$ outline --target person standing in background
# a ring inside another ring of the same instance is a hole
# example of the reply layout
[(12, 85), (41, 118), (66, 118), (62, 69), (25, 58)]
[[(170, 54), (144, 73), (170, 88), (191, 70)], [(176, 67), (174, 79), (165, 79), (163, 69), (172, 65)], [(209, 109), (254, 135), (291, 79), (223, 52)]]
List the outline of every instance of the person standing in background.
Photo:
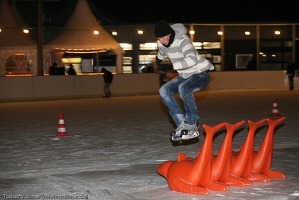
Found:
[(76, 75), (76, 71), (74, 69), (72, 64), (70, 64), (70, 67), (68, 71), (68, 75)]
[(49, 71), (49, 75), (59, 75), (59, 72), (58, 65), (55, 61), (51, 67), (50, 67)]
[(111, 97), (110, 85), (111, 85), (113, 78), (113, 74), (108, 70), (104, 68), (102, 68), (101, 72), (105, 74), (103, 74), (104, 86), (104, 92), (105, 96), (102, 97), (104, 98)]
[(60, 66), (58, 68), (58, 75), (65, 75), (65, 69), (64, 65)]
[(285, 74), (288, 76), (289, 84), (289, 90), (294, 90), (294, 77), (299, 75), (298, 74), (298, 73), (296, 64), (290, 60), (289, 61), (289, 62), (287, 66), (287, 69)]

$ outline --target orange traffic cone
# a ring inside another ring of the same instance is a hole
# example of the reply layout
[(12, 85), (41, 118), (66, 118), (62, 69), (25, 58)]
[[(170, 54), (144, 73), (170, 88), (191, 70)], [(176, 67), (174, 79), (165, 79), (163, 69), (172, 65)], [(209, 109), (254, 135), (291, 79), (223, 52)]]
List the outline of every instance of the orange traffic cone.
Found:
[(280, 116), (278, 109), (277, 100), (275, 97), (273, 104), (272, 112), (271, 116)]
[(56, 136), (60, 137), (67, 136), (67, 134), (64, 122), (63, 114), (61, 112), (58, 125), (58, 131)]

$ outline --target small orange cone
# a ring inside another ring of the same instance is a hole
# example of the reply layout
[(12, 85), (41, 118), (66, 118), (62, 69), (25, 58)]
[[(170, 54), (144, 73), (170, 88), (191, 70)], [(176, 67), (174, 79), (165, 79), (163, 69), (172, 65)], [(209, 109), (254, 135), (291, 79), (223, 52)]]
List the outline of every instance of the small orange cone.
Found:
[(278, 109), (277, 100), (275, 97), (273, 104), (272, 112), (271, 116), (282, 116), (280, 115)]
[(67, 134), (64, 122), (63, 114), (61, 112), (58, 125), (58, 131), (56, 136), (59, 137), (67, 136)]

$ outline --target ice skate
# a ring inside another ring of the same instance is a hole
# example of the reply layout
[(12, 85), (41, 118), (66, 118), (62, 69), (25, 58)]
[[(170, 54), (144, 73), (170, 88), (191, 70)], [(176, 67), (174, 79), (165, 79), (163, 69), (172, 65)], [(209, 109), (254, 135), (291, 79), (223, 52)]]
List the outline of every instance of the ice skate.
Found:
[(184, 129), (181, 130), (181, 136), (182, 140), (187, 140), (199, 137), (200, 134), (199, 129), (199, 123), (197, 123), (193, 125), (186, 124), (188, 125), (184, 126)]
[(186, 125), (188, 125), (184, 122), (182, 122), (175, 130), (171, 131), (171, 140), (174, 141), (178, 141), (182, 140), (182, 136), (181, 131), (186, 128)]

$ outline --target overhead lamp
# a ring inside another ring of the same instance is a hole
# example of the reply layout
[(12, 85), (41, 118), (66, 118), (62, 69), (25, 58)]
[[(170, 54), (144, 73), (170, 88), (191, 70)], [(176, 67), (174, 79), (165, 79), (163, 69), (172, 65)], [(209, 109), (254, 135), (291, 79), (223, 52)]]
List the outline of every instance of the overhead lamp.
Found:
[(27, 29), (23, 29), (23, 32), (27, 34), (29, 33), (29, 30)]
[(93, 35), (98, 35), (99, 33), (100, 32), (96, 30), (92, 32), (95, 34)]
[(143, 34), (143, 31), (142, 30), (138, 30), (138, 34), (141, 34), (139, 35)]
[(112, 31), (112, 35), (117, 35), (118, 33), (116, 31)]
[(193, 34), (194, 36), (195, 32), (194, 30), (190, 30), (189, 32), (192, 36)]

